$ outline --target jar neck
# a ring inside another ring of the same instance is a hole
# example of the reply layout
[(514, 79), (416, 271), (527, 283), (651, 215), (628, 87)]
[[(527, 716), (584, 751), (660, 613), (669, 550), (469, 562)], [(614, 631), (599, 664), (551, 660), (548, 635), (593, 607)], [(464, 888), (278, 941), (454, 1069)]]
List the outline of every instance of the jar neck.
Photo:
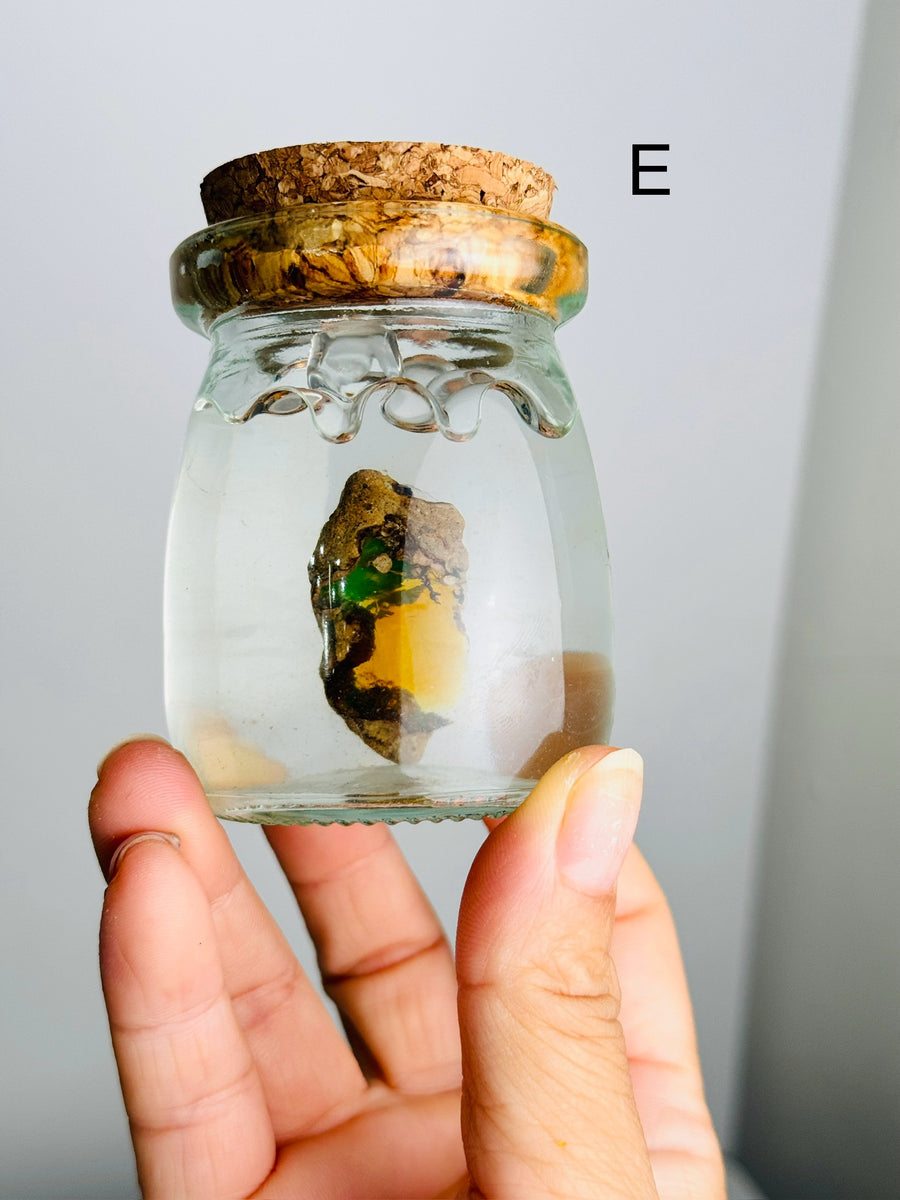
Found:
[(302, 308), (317, 309), (334, 303), (369, 305), (443, 298), (502, 304), (539, 313), (559, 324), (573, 317), (584, 304), (587, 286), (587, 251), (578, 238), (558, 225), (469, 203), (413, 200), (366, 200), (337, 203), (291, 205), (280, 210), (223, 221), (189, 237), (173, 253), (170, 266), (173, 300), (183, 322), (203, 332), (225, 314), (236, 311), (263, 313)]
[(287, 416), (307, 411), (320, 435), (331, 441), (348, 441), (358, 432), (366, 402), (377, 399), (388, 422), (411, 432), (439, 432), (451, 440), (466, 441), (477, 431), (484, 394), (492, 389), (502, 392), (529, 426), (544, 436), (559, 437), (566, 433), (576, 418), (576, 405), (556, 348), (554, 322), (537, 312), (497, 304), (429, 299), (380, 305), (345, 305), (245, 315), (231, 313), (217, 320), (210, 329), (211, 353), (198, 404), (212, 404), (229, 422), (242, 423), (258, 416)]

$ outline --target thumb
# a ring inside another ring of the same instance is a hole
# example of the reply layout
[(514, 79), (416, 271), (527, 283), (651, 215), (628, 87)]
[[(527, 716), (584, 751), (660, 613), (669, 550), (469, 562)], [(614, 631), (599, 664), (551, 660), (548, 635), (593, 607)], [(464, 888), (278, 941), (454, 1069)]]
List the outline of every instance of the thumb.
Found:
[(656, 1197), (646, 1144), (634, 1100), (619, 1013), (619, 985), (609, 950), (615, 915), (615, 883), (637, 823), (642, 786), (642, 761), (635, 751), (594, 747), (569, 754), (549, 770), (526, 801), (491, 834), (473, 864), (461, 904), (457, 948), (460, 1024), (463, 1054), (463, 1132), (473, 1194), (496, 1200), (541, 1197)]

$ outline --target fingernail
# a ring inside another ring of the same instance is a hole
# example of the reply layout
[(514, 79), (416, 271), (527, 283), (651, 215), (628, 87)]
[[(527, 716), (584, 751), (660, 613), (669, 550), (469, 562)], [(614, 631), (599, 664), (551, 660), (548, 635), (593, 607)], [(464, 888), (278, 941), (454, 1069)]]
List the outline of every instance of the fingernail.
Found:
[(139, 741), (150, 741), (157, 742), (169, 745), (168, 740), (157, 734), (140, 732), (132, 734), (122, 739), (110, 748), (99, 762), (96, 770), (99, 777), (108, 759), (117, 751), (126, 745)]
[(111, 858), (107, 874), (107, 879), (110, 883), (120, 867), (123, 860), (128, 851), (138, 844), (151, 841), (168, 843), (176, 850), (180, 849), (180, 839), (174, 834), (156, 831), (142, 831), (127, 838), (118, 846)]
[(576, 782), (570, 792), (557, 841), (557, 861), (561, 874), (573, 886), (589, 894), (598, 895), (612, 890), (633, 837), (637, 823), (643, 783), (643, 762), (636, 750), (622, 749), (613, 752), (591, 767)]

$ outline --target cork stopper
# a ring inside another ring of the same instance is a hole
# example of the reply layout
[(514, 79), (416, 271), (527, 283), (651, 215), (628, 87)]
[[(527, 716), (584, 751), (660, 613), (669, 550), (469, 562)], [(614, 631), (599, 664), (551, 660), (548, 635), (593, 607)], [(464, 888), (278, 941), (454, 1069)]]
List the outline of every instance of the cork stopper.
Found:
[(535, 164), (494, 151), (439, 143), (385, 141), (316, 143), (270, 150), (241, 157), (212, 170), (201, 183), (201, 197), (210, 225), (233, 218), (272, 212), (289, 206), (365, 200), (428, 200), (472, 203), (542, 220), (548, 219), (556, 184), (550, 175)]

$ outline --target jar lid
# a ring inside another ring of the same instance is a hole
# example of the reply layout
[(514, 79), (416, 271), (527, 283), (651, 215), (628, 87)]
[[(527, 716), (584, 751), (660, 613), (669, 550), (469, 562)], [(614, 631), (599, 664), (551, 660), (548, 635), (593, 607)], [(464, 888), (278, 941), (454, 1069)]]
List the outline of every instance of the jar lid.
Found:
[(239, 309), (243, 314), (336, 304), (384, 304), (434, 298), (469, 300), (532, 309), (560, 324), (582, 309), (587, 291), (587, 251), (571, 232), (546, 220), (556, 185), (550, 175), (532, 163), (496, 152), (439, 143), (385, 142), (336, 142), (294, 146), (246, 156), (220, 166), (205, 177), (200, 190), (210, 225), (182, 242), (171, 258), (172, 293), (177, 311), (188, 326), (206, 333), (217, 318)]
[(243, 156), (217, 167), (201, 183), (201, 198), (210, 224), (245, 216), (267, 213), (298, 204), (320, 204), (370, 199), (385, 200), (454, 201), (480, 205), (544, 221), (548, 218), (556, 185), (551, 175), (533, 163), (495, 151), (444, 143), (387, 141), (371, 142), (346, 141), (308, 144), (279, 148)]

